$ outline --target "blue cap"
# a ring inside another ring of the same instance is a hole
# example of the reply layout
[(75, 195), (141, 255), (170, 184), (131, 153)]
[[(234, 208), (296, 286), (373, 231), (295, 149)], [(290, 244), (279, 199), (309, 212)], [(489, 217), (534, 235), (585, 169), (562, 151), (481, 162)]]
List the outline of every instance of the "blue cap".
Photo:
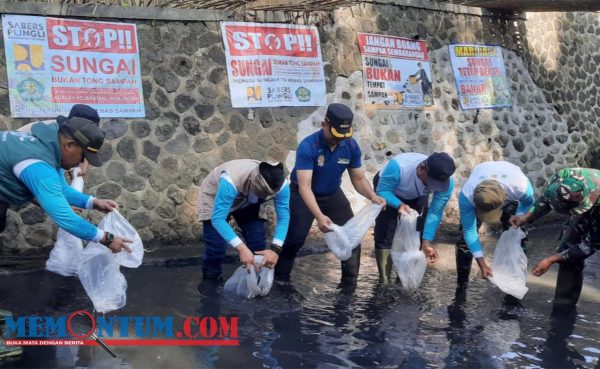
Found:
[(65, 122), (69, 118), (76, 117), (83, 118), (93, 122), (98, 125), (100, 122), (100, 118), (97, 110), (88, 105), (82, 104), (74, 104), (71, 109), (68, 117), (65, 117), (61, 115), (57, 117), (57, 123), (60, 125)]
[(353, 132), (352, 128), (353, 114), (349, 107), (345, 105), (338, 103), (333, 103), (328, 106), (326, 115), (326, 119), (329, 123), (331, 127), (331, 132), (334, 137), (341, 138), (348, 138), (352, 137)]
[(453, 159), (445, 152), (437, 152), (430, 155), (425, 161), (427, 169), (428, 180), (428, 188), (435, 192), (447, 192), (450, 184), (450, 178), (454, 173), (456, 169)]

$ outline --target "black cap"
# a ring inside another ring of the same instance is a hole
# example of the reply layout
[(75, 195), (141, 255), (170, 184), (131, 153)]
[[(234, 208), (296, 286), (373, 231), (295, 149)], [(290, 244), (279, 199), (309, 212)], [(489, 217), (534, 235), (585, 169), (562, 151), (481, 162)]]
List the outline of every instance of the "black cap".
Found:
[(333, 103), (328, 106), (326, 117), (327, 120), (331, 126), (331, 132), (334, 137), (339, 138), (348, 138), (352, 137), (353, 132), (352, 128), (353, 114), (349, 107), (345, 105), (337, 103)]
[(100, 121), (100, 118), (97, 110), (88, 105), (82, 104), (74, 104), (71, 109), (68, 118), (64, 116), (61, 115), (57, 117), (57, 122), (60, 126), (62, 124), (69, 118), (76, 117), (84, 118), (93, 122), (98, 125)]
[(77, 144), (83, 148), (83, 152), (85, 157), (90, 164), (97, 167), (102, 165), (102, 161), (98, 154), (98, 152), (104, 141), (104, 134), (96, 123), (87, 119), (79, 117), (72, 117), (65, 120), (60, 128), (66, 130)]
[(448, 191), (450, 183), (450, 178), (454, 173), (456, 168), (453, 160), (446, 152), (437, 152), (430, 155), (425, 161), (427, 169), (428, 179), (428, 188), (435, 192), (444, 192)]

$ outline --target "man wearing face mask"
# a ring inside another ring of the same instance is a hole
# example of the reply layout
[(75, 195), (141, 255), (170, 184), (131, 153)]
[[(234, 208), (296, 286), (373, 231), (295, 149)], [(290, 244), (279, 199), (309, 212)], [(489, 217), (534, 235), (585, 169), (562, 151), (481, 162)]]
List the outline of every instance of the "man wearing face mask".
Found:
[[(353, 113), (347, 106), (337, 103), (329, 104), (321, 129), (302, 140), (297, 149), (295, 166), (291, 176), (291, 192), (290, 207), (292, 216), (289, 231), (275, 273), (276, 278), (282, 281), (289, 281), (296, 255), (306, 240), (312, 223), (316, 219), (319, 229), (323, 232), (329, 232), (333, 223), (342, 225), (354, 216), (349, 202), (341, 188), (342, 176), (347, 168), (352, 184), (358, 193), (375, 203), (385, 206), (385, 200), (376, 195), (365, 175), (365, 171), (361, 163), (361, 151), (357, 143), (352, 137), (353, 131), (352, 127)], [(360, 245), (353, 250), (351, 258), (342, 262), (342, 287), (353, 288), (356, 284), (359, 270), (361, 249)]]
[[(453, 160), (447, 153), (437, 152), (428, 156), (420, 153), (405, 153), (397, 155), (387, 162), (374, 179), (374, 185), (378, 194), (386, 200), (387, 206), (377, 217), (374, 230), (375, 252), (379, 274), (379, 281), (383, 284), (389, 283), (392, 267), (391, 255), (390, 251), (398, 220), (403, 214), (408, 214), (413, 208), (421, 215), (416, 229), (421, 232), (422, 244), (422, 249), (428, 261), (432, 263), (436, 262), (438, 258), (438, 253), (432, 245), (433, 239), (441, 221), (444, 209), (453, 191), (454, 181), (452, 177), (455, 171), (455, 165)], [(429, 195), (433, 193), (433, 199), (429, 205)]]
[(583, 271), (586, 259), (600, 249), (600, 170), (585, 168), (566, 168), (559, 171), (551, 178), (549, 183), (535, 203), (533, 210), (523, 215), (510, 217), (509, 223), (519, 226), (539, 218), (553, 210), (560, 214), (569, 215), (574, 218), (563, 228), (561, 235), (561, 242), (556, 253), (542, 260), (533, 268), (532, 273), (536, 276), (542, 276), (554, 262), (559, 264), (559, 268), (555, 293), (554, 302), (558, 304), (575, 305), (579, 299), (583, 285)]
[(19, 205), (35, 199), (43, 210), (55, 221), (60, 228), (83, 240), (102, 243), (116, 253), (123, 249), (130, 251), (127, 243), (132, 241), (117, 237), (108, 232), (102, 231), (73, 212), (71, 205), (79, 208), (94, 209), (104, 212), (109, 212), (119, 207), (114, 201), (97, 199), (92, 196), (81, 193), (69, 187), (61, 176), (61, 169), (68, 170), (80, 164), (86, 159), (92, 166), (99, 166), (103, 163), (97, 153), (104, 141), (104, 134), (94, 122), (80, 117), (73, 117), (68, 119), (60, 126), (56, 123), (47, 124), (43, 122), (33, 124), (30, 132), (0, 131), (0, 231), (4, 230), (6, 223), (6, 213), (9, 204)]
[[(248, 159), (241, 159), (227, 162), (217, 167), (210, 172), (201, 184), (198, 200), (198, 216), (203, 225), (203, 238), (205, 245), (203, 261), (203, 280), (220, 280), (222, 272), (221, 263), (226, 253), (227, 244), (234, 247), (238, 253), (241, 262), (248, 271), (253, 267), (259, 268), (264, 266), (270, 268), (277, 264), (279, 254), (287, 232), (290, 217), (289, 210), (289, 200), (290, 194), (289, 185), (285, 179), (284, 167), (282, 163), (274, 164)], [(272, 245), (266, 251), (266, 231), (265, 222), (259, 215), (261, 204), (273, 198), (277, 217)], [(239, 237), (228, 223), (230, 217), (234, 218), (242, 233), (243, 240)], [(254, 253), (265, 256), (260, 266), (254, 266)]]

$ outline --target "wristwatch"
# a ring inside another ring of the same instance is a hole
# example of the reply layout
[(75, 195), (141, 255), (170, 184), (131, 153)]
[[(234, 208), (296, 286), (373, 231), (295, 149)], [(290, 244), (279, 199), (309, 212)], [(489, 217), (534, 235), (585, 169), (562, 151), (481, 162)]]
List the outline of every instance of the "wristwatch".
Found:
[(99, 242), (103, 245), (107, 247), (109, 247), (112, 243), (114, 240), (114, 236), (112, 233), (108, 232), (105, 231), (105, 235), (103, 239)]
[(278, 245), (274, 244), (272, 244), (270, 248), (270, 249), (278, 255), (281, 253), (282, 249), (282, 247)]

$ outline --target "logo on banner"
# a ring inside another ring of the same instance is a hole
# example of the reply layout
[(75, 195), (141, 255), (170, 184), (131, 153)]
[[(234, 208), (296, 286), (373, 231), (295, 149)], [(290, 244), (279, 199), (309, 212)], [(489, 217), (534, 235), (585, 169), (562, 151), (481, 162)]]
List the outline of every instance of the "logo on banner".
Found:
[(302, 86), (297, 89), (296, 88), (295, 94), (298, 100), (302, 102), (306, 102), (310, 101), (311, 93), (312, 92), (308, 89)]
[(44, 91), (45, 88), (43, 84), (31, 78), (27, 78), (19, 83), (17, 86), (17, 90), (21, 98), (26, 101), (39, 101), (43, 99)]
[(257, 102), (262, 101), (262, 91), (261, 86), (251, 86), (246, 88), (247, 101), (251, 102)]
[(18, 71), (26, 72), (33, 71), (40, 71), (44, 70), (44, 52), (43, 45), (23, 44), (14, 44), (13, 48), (15, 68)]

